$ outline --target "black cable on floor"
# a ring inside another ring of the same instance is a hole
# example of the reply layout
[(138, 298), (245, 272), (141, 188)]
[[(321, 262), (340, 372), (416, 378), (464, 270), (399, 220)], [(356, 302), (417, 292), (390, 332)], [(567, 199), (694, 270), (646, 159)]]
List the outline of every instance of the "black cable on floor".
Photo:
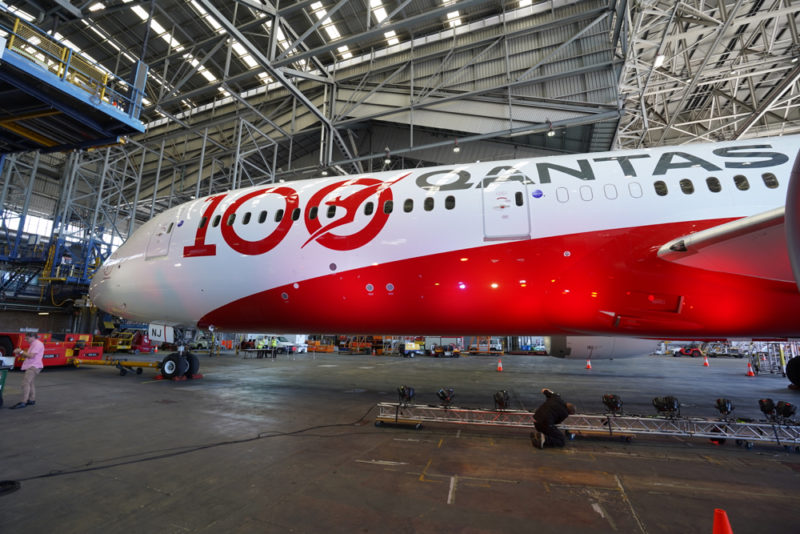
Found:
[(77, 469), (52, 471), (47, 473), (24, 478), (14, 481), (0, 481), (0, 496), (9, 494), (21, 488), (21, 483), (34, 480), (98, 471), (123, 466), (130, 465), (179, 456), (208, 449), (257, 441), (263, 439), (301, 435), (316, 430), (331, 428), (355, 426), (362, 422), (375, 407), (373, 404), (357, 421), (349, 423), (340, 423), (324, 425), (317, 425), (289, 432), (262, 432), (253, 437), (219, 442), (167, 452), (151, 456), (108, 464)]

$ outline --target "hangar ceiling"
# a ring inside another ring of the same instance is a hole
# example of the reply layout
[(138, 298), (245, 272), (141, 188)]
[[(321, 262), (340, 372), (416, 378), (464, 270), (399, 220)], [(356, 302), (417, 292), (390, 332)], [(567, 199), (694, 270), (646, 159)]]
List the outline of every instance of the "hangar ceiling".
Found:
[(13, 0), (7, 8), (58, 37), (124, 79), (140, 57), (150, 68), (143, 115), (147, 133), (131, 137), (125, 145), (68, 154), (42, 154), (32, 167), (33, 153), (7, 156), (4, 171), (6, 208), (21, 208), (28, 183), (24, 169), (38, 170), (29, 209), (44, 215), (74, 222), (88, 234), (100, 227), (121, 239), (151, 215), (180, 202), (229, 188), (265, 182), (424, 165), (662, 145), (797, 132), (800, 128), (798, 109), (798, 8), (789, 0), (664, 1), (564, 0), (539, 1), (435, 0), (304, 0), (300, 1), (220, 0)]

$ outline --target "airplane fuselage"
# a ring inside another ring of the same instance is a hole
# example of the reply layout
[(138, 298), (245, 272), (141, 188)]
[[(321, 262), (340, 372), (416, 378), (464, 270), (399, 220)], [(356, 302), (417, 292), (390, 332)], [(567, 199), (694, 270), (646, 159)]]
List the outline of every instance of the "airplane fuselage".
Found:
[[(165, 211), (143, 225), (106, 262), (94, 277), (90, 295), (100, 308), (128, 319), (236, 331), (475, 334), (573, 334), (683, 338), (800, 336), (800, 295), (795, 281), (700, 269), (660, 258), (657, 250), (674, 239), (783, 206), (800, 138), (791, 136), (735, 142), (467, 164), (260, 185), (204, 197)], [(770, 256), (763, 262), (788, 261)]]

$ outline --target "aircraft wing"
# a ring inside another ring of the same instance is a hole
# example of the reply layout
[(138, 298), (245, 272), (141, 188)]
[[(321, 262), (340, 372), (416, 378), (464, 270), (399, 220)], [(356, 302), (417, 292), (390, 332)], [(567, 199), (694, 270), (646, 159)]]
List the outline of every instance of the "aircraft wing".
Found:
[(785, 207), (781, 206), (772, 210), (740, 219), (675, 239), (663, 245), (658, 252), (659, 258), (688, 266), (718, 272), (742, 275), (772, 280), (795, 282), (787, 246)]

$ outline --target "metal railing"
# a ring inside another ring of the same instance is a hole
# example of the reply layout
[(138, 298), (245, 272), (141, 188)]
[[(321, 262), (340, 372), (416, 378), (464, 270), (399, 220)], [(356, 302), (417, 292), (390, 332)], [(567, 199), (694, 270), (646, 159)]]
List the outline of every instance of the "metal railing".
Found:
[(110, 105), (129, 117), (137, 119), (141, 109), (138, 95), (139, 91), (132, 86), (101, 67), (71, 48), (61, 43), (46, 33), (18, 18), (13, 18), (10, 14), (0, 11), (0, 32), (6, 33), (6, 48), (66, 81), (91, 95), (91, 100), (96, 106), (102, 101)]

